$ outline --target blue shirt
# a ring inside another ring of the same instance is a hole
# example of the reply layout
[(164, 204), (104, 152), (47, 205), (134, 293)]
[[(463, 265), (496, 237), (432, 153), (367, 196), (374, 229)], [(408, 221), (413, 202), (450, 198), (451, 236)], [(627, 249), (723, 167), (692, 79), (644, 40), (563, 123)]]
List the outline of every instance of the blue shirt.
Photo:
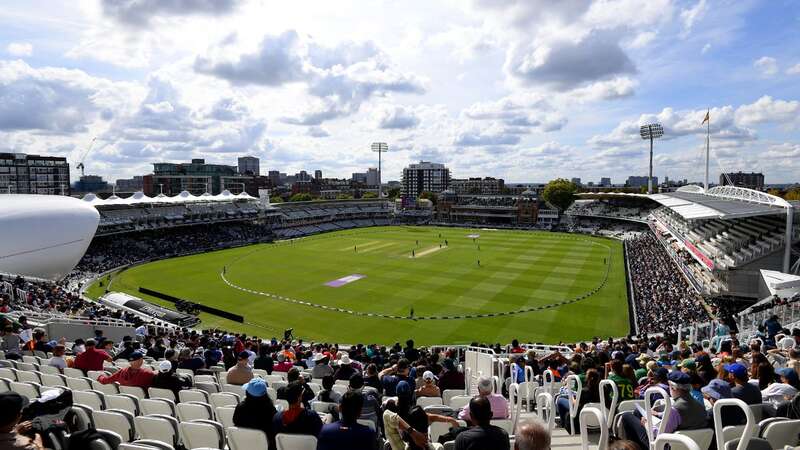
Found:
[(357, 423), (353, 424), (345, 424), (339, 421), (330, 424), (324, 425), (318, 437), (317, 446), (317, 450), (336, 450), (369, 449), (374, 448), (376, 444), (376, 439), (375, 432), (368, 427)]

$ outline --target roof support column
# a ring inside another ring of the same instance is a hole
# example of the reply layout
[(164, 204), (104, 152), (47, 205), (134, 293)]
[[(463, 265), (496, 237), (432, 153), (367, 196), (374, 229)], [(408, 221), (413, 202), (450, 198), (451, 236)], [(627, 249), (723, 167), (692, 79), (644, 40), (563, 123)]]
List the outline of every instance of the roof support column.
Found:
[(792, 237), (793, 217), (794, 211), (792, 206), (788, 206), (786, 209), (786, 223), (785, 244), (785, 248), (783, 266), (783, 273), (789, 273), (790, 269), (791, 257)]

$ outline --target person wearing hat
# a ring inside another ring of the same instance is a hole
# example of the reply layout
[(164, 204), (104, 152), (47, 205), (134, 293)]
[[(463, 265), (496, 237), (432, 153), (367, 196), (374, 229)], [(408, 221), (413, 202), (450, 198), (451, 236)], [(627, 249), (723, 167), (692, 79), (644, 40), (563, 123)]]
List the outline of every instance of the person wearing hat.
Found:
[(153, 380), (152, 387), (158, 388), (167, 389), (172, 391), (176, 399), (179, 397), (179, 391), (183, 389), (191, 386), (191, 382), (179, 376), (173, 368), (172, 364), (169, 360), (159, 361), (158, 371)]
[(276, 448), (274, 427), (273, 426), (273, 419), (277, 411), (271, 399), (267, 393), (268, 383), (264, 380), (260, 378), (253, 378), (242, 386), (245, 396), (244, 400), (236, 406), (233, 416), (233, 422), (236, 427), (255, 429), (263, 431), (267, 436), (269, 449), (273, 450)]
[[(692, 388), (690, 376), (680, 371), (674, 371), (668, 374), (669, 392), (672, 399), (671, 412), (664, 429), (665, 434), (678, 430), (688, 430), (704, 428), (707, 422), (705, 407), (692, 398), (690, 394)], [(645, 426), (651, 426), (653, 437), (659, 433), (659, 426), (647, 423), (646, 417), (642, 417), (639, 411), (622, 413), (622, 425), (626, 438), (635, 442), (643, 449), (650, 448), (648, 435)], [(662, 416), (663, 413), (654, 412), (654, 416)]]
[(238, 385), (243, 385), (250, 381), (253, 377), (253, 372), (252, 368), (249, 364), (250, 357), (250, 353), (246, 351), (242, 351), (238, 355), (236, 364), (230, 368), (227, 372), (226, 382), (229, 384)]
[(76, 357), (74, 363), (74, 368), (82, 370), (86, 373), (89, 371), (99, 371), (103, 370), (103, 363), (106, 361), (111, 362), (113, 361), (112, 357), (102, 350), (96, 348), (96, 341), (93, 339), (88, 339), (85, 343), (85, 350)]
[(789, 400), (797, 395), (800, 384), (797, 372), (791, 368), (781, 368), (775, 370), (775, 374), (780, 377), (780, 382), (770, 384), (767, 388), (761, 391), (762, 397), (764, 402), (769, 402), (776, 406), (785, 401)]
[(436, 384), (437, 379), (433, 372), (428, 370), (423, 373), (422, 378), (422, 385), (416, 389), (415, 393), (417, 397), (441, 397), (441, 393), (439, 388)]
[(312, 369), (312, 378), (317, 379), (321, 379), (327, 376), (333, 376), (334, 372), (333, 368), (328, 364), (329, 360), (327, 356), (323, 353), (319, 352), (313, 355), (313, 359), (314, 365)]
[[(669, 390), (668, 378), (669, 372), (668, 370), (662, 367), (655, 367), (645, 383), (637, 388), (635, 392), (638, 399), (644, 399), (644, 395), (647, 389), (651, 387), (659, 387), (667, 391)], [(650, 362), (655, 366), (657, 366), (654, 360)]]
[(154, 372), (147, 368), (142, 367), (144, 362), (143, 358), (144, 356), (141, 352), (137, 351), (132, 353), (129, 359), (129, 366), (121, 369), (108, 376), (102, 374), (97, 380), (102, 384), (110, 384), (116, 382), (123, 386), (128, 386), (139, 387), (145, 390), (152, 386), (153, 380), (155, 376)]
[(723, 366), (728, 375), (728, 380), (732, 387), (732, 394), (733, 398), (737, 398), (749, 405), (754, 405), (762, 403), (762, 399), (761, 392), (757, 386), (748, 382), (748, 372), (745, 366), (739, 363), (731, 363)]
[(9, 391), (0, 393), (0, 448), (7, 449), (44, 450), (42, 438), (37, 432), (31, 436), (31, 422), (27, 422), (19, 423), (22, 411), (29, 403), (28, 399), (15, 392)]
[[(704, 397), (712, 406), (717, 400), (732, 398), (732, 394), (730, 386), (727, 381), (720, 379), (714, 379), (707, 385), (700, 389)], [(744, 424), (746, 420), (745, 414), (740, 408), (733, 406), (727, 406), (722, 408), (721, 414), (723, 427), (728, 426), (732, 426)], [(707, 411), (707, 427), (714, 429), (714, 423), (713, 408)], [(713, 446), (710, 448), (717, 448)]]
[(341, 357), (339, 361), (339, 367), (335, 372), (333, 376), (335, 380), (349, 380), (351, 376), (357, 372), (352, 366), (352, 362), (348, 354), (344, 353)]

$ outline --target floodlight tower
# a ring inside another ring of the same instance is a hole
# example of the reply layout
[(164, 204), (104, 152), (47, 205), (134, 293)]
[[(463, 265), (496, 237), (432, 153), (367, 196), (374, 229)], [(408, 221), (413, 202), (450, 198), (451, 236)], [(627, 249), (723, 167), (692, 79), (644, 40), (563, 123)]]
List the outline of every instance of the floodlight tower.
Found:
[(374, 142), (371, 146), (372, 152), (377, 152), (379, 156), (378, 173), (378, 198), (381, 199), (382, 197), (382, 181), (381, 177), (382, 171), (381, 167), (382, 159), (382, 153), (385, 153), (389, 151), (387, 143), (381, 142)]
[(654, 123), (641, 126), (640, 129), (640, 134), (643, 140), (649, 139), (650, 141), (649, 167), (648, 190), (648, 194), (653, 194), (653, 140), (663, 136), (663, 129), (660, 123)]

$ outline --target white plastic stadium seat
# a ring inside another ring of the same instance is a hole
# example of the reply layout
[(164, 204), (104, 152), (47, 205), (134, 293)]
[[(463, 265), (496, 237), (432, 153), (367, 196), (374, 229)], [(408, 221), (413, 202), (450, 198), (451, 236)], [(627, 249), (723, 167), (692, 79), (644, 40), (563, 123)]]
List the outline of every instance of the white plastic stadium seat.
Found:
[(472, 397), (465, 395), (458, 395), (460, 396), (455, 396), (450, 399), (449, 406), (455, 410), (461, 409), (468, 405)]
[(108, 409), (117, 409), (126, 411), (134, 415), (139, 415), (139, 404), (137, 398), (126, 394), (120, 394), (116, 395), (106, 395), (105, 400)]
[(317, 446), (317, 440), (314, 436), (278, 433), (276, 437), (277, 450), (316, 450)]
[(224, 432), (222, 426), (216, 422), (199, 420), (199, 421), (181, 422), (179, 426), (181, 438), (184, 445), (188, 450), (203, 448), (217, 448), (221, 449), (225, 448), (225, 441)]
[(196, 401), (200, 402), (209, 403), (209, 394), (204, 391), (196, 389), (188, 389), (179, 391), (179, 398), (180, 402), (185, 402)]
[(154, 399), (159, 399), (157, 398), (166, 399), (176, 403), (177, 400), (173, 391), (169, 389), (158, 388), (150, 387), (148, 390), (149, 398)]
[(73, 395), (73, 400), (75, 403), (82, 404), (88, 406), (94, 410), (101, 410), (105, 409), (105, 396), (101, 393), (93, 391), (75, 391), (71, 394)]
[(230, 450), (240, 450), (265, 449), (268, 447), (268, 443), (266, 434), (262, 430), (244, 428), (230, 427), (226, 429)]
[(176, 404), (178, 418), (182, 421), (199, 420), (213, 420), (213, 409), (210, 404), (199, 402), (184, 402)]
[(140, 399), (139, 404), (140, 410), (143, 415), (161, 414), (174, 417), (176, 413), (175, 408), (175, 404), (169, 400), (163, 399)]
[(230, 393), (215, 393), (210, 395), (210, 404), (214, 407), (237, 406), (239, 402), (238, 397)]
[(123, 393), (135, 396), (139, 399), (145, 399), (146, 397), (145, 391), (142, 388), (134, 386), (119, 386), (120, 393)]
[(219, 407), (215, 409), (217, 421), (221, 423), (225, 429), (234, 426), (233, 419), (235, 408), (231, 407)]
[(424, 408), (428, 406), (438, 406), (443, 405), (442, 399), (439, 397), (418, 397), (416, 401), (416, 405)]
[(178, 421), (173, 417), (158, 415), (151, 415), (147, 416), (139, 416), (134, 419), (136, 429), (140, 437), (144, 439), (151, 439), (164, 442), (176, 447), (179, 443), (179, 438)]
[(135, 436), (135, 430), (134, 417), (126, 411), (118, 410), (108, 410), (104, 411), (93, 411), (92, 418), (96, 428), (109, 430), (119, 434), (124, 442), (129, 442), (133, 440)]

